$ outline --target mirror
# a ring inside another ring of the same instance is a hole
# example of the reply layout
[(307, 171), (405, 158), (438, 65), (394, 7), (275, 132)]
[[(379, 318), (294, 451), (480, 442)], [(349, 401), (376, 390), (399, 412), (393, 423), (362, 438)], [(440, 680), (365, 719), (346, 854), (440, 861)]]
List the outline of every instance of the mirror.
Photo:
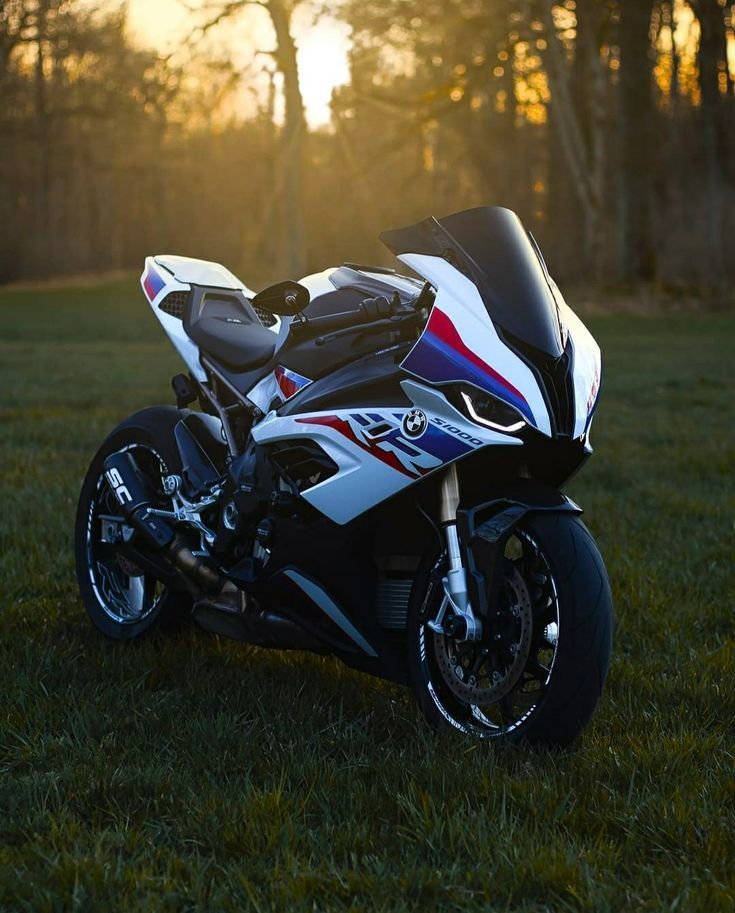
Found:
[(270, 286), (256, 294), (252, 301), (253, 305), (271, 313), (283, 316), (294, 316), (306, 308), (310, 301), (310, 294), (307, 288), (294, 281), (288, 280)]

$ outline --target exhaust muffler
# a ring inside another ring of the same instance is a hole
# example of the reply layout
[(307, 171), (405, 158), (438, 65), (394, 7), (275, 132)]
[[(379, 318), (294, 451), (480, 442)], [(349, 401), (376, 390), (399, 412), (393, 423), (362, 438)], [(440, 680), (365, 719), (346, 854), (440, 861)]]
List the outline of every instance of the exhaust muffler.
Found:
[(165, 519), (149, 514), (148, 509), (155, 505), (156, 495), (130, 452), (113, 453), (104, 462), (105, 476), (119, 504), (124, 517), (133, 527), (155, 549), (162, 552), (186, 577), (208, 593), (219, 594), (226, 589), (231, 602), (230, 590), (237, 589), (220, 572), (200, 556), (195, 555), (191, 549), (176, 533)]
[(323, 652), (325, 648), (319, 639), (288, 618), (271, 612), (258, 609), (248, 611), (249, 599), (236, 585), (202, 557), (195, 554), (164, 518), (149, 514), (148, 509), (156, 504), (156, 495), (130, 452), (112, 454), (104, 463), (105, 475), (126, 520), (145, 540), (150, 546), (165, 556), (181, 573), (185, 581), (197, 585), (198, 590), (192, 612), (194, 618), (200, 626), (216, 634), (262, 646), (284, 649), (304, 649)]

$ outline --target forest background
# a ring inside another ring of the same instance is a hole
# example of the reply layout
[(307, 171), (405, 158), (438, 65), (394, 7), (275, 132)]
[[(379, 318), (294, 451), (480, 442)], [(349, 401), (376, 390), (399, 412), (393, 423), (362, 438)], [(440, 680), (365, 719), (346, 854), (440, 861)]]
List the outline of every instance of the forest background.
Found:
[(0, 283), (42, 277), (139, 268), (146, 253), (176, 253), (224, 262), (251, 286), (349, 261), (391, 263), (376, 237), (380, 231), (480, 204), (501, 204), (516, 210), (539, 241), (556, 279), (616, 290), (648, 288), (668, 294), (729, 300), (735, 273), (735, 41), (732, 4), (723, 0), (424, 0), (345, 0), (327, 5), (311, 0), (133, 0), (127, 3), (80, 0), (6, 0), (0, 3)]

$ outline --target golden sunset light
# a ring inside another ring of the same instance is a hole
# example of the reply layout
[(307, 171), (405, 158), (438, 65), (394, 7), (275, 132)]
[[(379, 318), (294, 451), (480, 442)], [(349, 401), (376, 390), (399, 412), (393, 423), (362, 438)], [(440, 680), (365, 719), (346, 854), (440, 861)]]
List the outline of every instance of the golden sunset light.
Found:
[[(313, 5), (308, 3), (298, 7), (294, 15), (292, 27), (298, 52), (299, 77), (307, 120), (312, 129), (329, 125), (331, 95), (334, 88), (349, 82), (348, 54), (350, 43), (348, 25), (332, 17), (323, 17), (315, 24)], [(207, 15), (196, 13), (197, 3), (187, 7), (182, 0), (129, 0), (128, 17), (130, 32), (136, 41), (161, 53), (169, 53), (186, 40), (197, 23), (205, 20)], [(274, 41), (273, 30), (266, 11), (255, 6), (245, 9), (233, 19), (214, 28), (205, 40), (219, 53), (243, 67), (263, 68), (267, 66), (267, 56), (256, 53), (272, 49)], [(244, 95), (236, 109), (247, 111), (248, 100)], [(282, 101), (277, 100), (276, 119), (282, 116)]]

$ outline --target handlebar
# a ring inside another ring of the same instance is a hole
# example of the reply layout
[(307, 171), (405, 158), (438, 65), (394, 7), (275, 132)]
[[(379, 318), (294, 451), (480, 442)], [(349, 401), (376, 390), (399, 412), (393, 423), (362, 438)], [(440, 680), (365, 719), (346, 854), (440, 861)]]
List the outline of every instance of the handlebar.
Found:
[(302, 313), (291, 322), (291, 330), (300, 333), (312, 333), (327, 334), (337, 330), (357, 328), (361, 325), (366, 325), (376, 321), (388, 319), (396, 313), (396, 306), (382, 297), (377, 297), (363, 300), (356, 309), (315, 317), (308, 317)]

